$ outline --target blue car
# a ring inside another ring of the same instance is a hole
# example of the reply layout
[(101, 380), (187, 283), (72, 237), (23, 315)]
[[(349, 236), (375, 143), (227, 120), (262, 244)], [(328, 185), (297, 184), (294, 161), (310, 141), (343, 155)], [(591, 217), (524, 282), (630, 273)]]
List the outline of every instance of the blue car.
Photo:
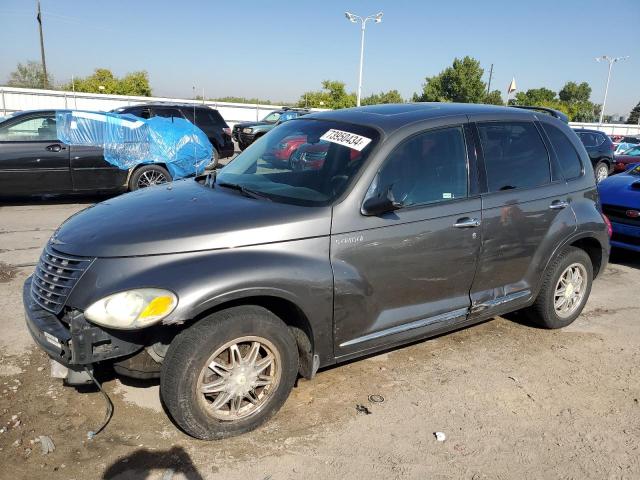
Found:
[(613, 233), (611, 240), (611, 245), (617, 247), (640, 252), (640, 164), (636, 164), (627, 169), (624, 173), (607, 178), (598, 184), (598, 188), (604, 213), (611, 221)]

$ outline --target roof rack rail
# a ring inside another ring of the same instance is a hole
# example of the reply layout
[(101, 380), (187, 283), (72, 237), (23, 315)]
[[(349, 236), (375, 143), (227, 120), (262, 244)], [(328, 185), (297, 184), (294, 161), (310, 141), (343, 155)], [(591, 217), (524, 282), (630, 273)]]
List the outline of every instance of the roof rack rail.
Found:
[(561, 111), (546, 107), (532, 106), (525, 106), (511, 105), (511, 107), (530, 110), (539, 111), (550, 115), (566, 123), (570, 123), (568, 118), (567, 115), (562, 112)]

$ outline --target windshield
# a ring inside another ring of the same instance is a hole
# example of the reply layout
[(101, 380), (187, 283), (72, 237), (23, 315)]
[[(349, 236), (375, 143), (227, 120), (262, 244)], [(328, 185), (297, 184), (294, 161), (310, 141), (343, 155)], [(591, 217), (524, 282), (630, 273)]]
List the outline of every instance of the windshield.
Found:
[(311, 206), (324, 206), (330, 204), (345, 191), (378, 141), (379, 134), (371, 128), (331, 121), (296, 119), (280, 125), (258, 140), (217, 174), (216, 186), (243, 190), (277, 202)]
[(640, 176), (640, 163), (632, 168), (629, 169), (627, 173), (628, 173), (635, 176)]
[(634, 147), (623, 152), (624, 155), (633, 156), (640, 156), (640, 147)]
[(264, 117), (262, 121), (270, 123), (276, 123), (279, 119), (281, 115), (279, 112), (272, 112), (265, 117)]

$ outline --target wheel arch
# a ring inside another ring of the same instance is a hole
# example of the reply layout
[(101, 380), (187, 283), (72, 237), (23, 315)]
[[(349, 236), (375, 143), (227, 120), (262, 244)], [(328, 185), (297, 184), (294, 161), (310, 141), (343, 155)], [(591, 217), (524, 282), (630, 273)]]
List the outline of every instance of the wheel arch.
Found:
[(298, 368), (300, 375), (306, 378), (312, 378), (315, 374), (318, 367), (317, 359), (314, 363), (315, 349), (314, 333), (309, 318), (301, 308), (290, 298), (271, 292), (239, 292), (214, 300), (213, 304), (201, 309), (188, 324), (191, 325), (212, 314), (233, 307), (247, 305), (261, 306), (281, 319), (291, 331), (297, 343), (299, 359), (299, 364)]

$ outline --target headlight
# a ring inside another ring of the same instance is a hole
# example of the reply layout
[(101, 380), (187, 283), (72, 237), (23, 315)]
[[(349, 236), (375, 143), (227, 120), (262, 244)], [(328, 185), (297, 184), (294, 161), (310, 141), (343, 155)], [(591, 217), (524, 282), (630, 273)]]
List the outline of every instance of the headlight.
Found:
[(252, 133), (253, 131), (253, 129), (251, 128), (244, 128), (243, 131), (243, 133)]
[(85, 310), (85, 317), (92, 322), (106, 327), (118, 329), (139, 329), (156, 323), (171, 313), (176, 307), (178, 300), (175, 294), (166, 290), (150, 288), (143, 288), (121, 292), (102, 298)]

